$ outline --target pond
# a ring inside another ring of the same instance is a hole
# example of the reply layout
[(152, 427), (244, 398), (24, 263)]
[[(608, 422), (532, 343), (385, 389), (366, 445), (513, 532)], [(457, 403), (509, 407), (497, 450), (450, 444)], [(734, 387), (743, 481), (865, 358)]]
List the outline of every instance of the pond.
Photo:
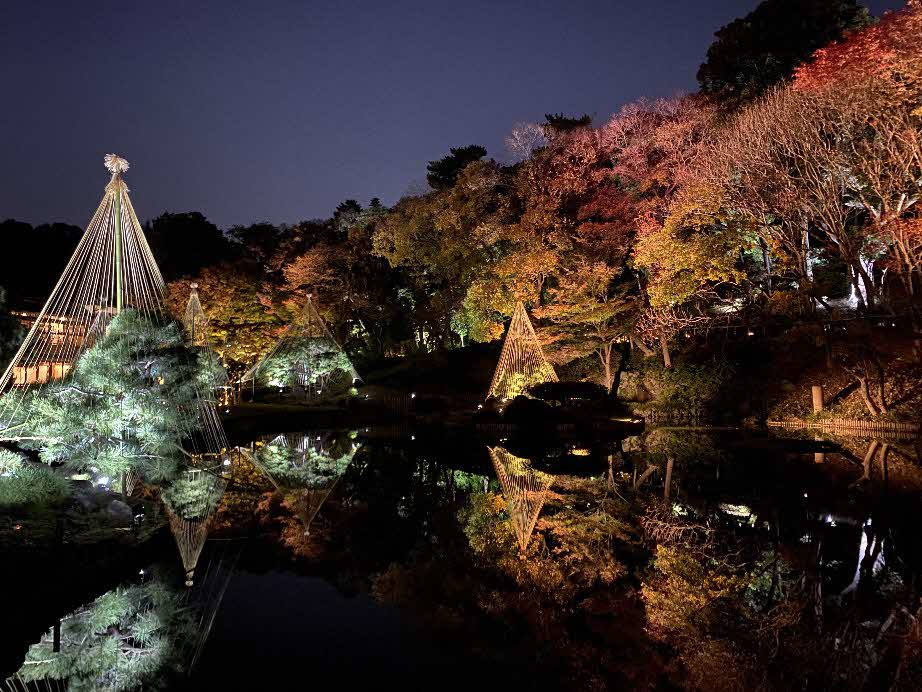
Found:
[(841, 689), (918, 688), (922, 675), (918, 625), (922, 547), (917, 526), (922, 500), (922, 470), (915, 441), (784, 437), (734, 430), (659, 428), (621, 439), (558, 439), (535, 444), (502, 430), (478, 433), (401, 427), (268, 432), (237, 441), (222, 463), (168, 491), (139, 482), (130, 495), (114, 492), (96, 478), (75, 483), (70, 497), (46, 504), (0, 508), (0, 680), (10, 689), (58, 689), (28, 681), (67, 677), (75, 689), (282, 689), (297, 684), (328, 683), (343, 687), (585, 689)]

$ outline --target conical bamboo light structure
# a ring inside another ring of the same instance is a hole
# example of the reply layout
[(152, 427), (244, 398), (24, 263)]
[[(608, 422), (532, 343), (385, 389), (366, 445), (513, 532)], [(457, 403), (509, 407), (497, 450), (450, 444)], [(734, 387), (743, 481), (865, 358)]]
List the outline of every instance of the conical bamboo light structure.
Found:
[[(75, 251), (23, 342), (0, 379), (0, 393), (6, 393), (0, 401), (0, 436), (10, 425), (28, 395), (52, 381), (66, 377), (79, 357), (101, 337), (114, 316), (127, 309), (135, 310), (146, 319), (161, 320), (167, 316), (164, 305), (165, 285), (135, 212), (123, 176), (129, 167), (128, 161), (110, 153), (103, 160), (111, 175), (102, 199)], [(228, 447), (225, 434), (216, 412), (211, 391), (196, 392), (197, 405), (186, 417), (188, 451), (192, 453), (220, 453)]]
[[(240, 380), (240, 384), (249, 383), (255, 384), (261, 380), (268, 364), (276, 357), (300, 342), (310, 340), (318, 340), (326, 345), (332, 351), (344, 353), (342, 348), (333, 336), (314, 305), (312, 297), (309, 293), (299, 319), (289, 327), (269, 352), (247, 371)], [(295, 363), (289, 378), (302, 386), (308, 386), (309, 373), (307, 364)], [(354, 383), (361, 379), (350, 361), (348, 371)], [(277, 386), (285, 383), (270, 383)]]
[(503, 400), (511, 399), (529, 387), (541, 383), (558, 381), (555, 371), (545, 358), (533, 327), (525, 309), (523, 302), (519, 301), (516, 306), (490, 386), (487, 398), (494, 397)]
[(488, 448), (491, 459), (501, 485), (507, 505), (507, 509), (519, 546), (519, 556), (524, 559), (530, 540), (554, 479), (551, 475), (534, 470), (528, 460), (517, 457), (500, 446)]

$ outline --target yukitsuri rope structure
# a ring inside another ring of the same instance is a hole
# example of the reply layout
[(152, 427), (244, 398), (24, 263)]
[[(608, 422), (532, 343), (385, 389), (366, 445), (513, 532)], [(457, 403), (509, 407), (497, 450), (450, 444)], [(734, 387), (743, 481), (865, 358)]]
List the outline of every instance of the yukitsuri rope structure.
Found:
[(529, 387), (541, 383), (558, 381), (555, 371), (545, 358), (523, 302), (519, 301), (516, 306), (491, 383), (487, 396), (503, 400), (511, 399)]
[(190, 293), (183, 318), (183, 322), (190, 345), (201, 347), (210, 347), (210, 342), (207, 333), (207, 326), (208, 322), (201, 304), (198, 293), (198, 284), (193, 282), (190, 286)]
[(239, 540), (218, 540), (211, 543), (199, 578), (193, 588), (187, 590), (188, 599), (187, 603), (196, 613), (196, 628), (197, 636), (184, 647), (184, 659), (187, 673), (196, 665), (209, 635), (229, 583), (235, 571), (238, 560), (243, 549), (243, 543)]
[[(11, 398), (5, 409), (15, 407), (28, 391), (67, 374), (78, 356), (102, 334), (112, 317), (126, 307), (130, 307), (149, 317), (161, 314), (165, 285), (146, 240), (132, 205), (122, 175), (128, 168), (128, 162), (111, 153), (105, 157), (105, 165), (112, 174), (102, 200), (69, 262), (22, 344), (0, 379), (0, 393), (13, 387), (19, 395)], [(0, 426), (8, 423), (13, 410), (1, 410)]]
[[(333, 458), (326, 450), (326, 438), (308, 433), (279, 434), (249, 456), (254, 465), (267, 477), (279, 493), (287, 499), (305, 527), (305, 535), (309, 535), (311, 525), (325, 502), (351, 463), (360, 446), (353, 444), (348, 452), (344, 454), (338, 463), (333, 464)], [(292, 474), (304, 473), (304, 483), (298, 483), (284, 472), (272, 467), (263, 456), (272, 448), (285, 452), (285, 464)], [(311, 480), (309, 474), (313, 475), (317, 480)], [(329, 459), (328, 463), (323, 463), (323, 459)]]
[[(300, 318), (290, 325), (268, 353), (264, 356), (243, 375), (239, 381), (242, 385), (249, 382), (255, 384), (259, 379), (262, 371), (265, 367), (277, 354), (284, 353), (286, 347), (296, 344), (303, 340), (321, 340), (327, 343), (331, 350), (342, 353), (343, 349), (335, 339), (314, 305), (312, 295), (308, 294)], [(354, 382), (362, 380), (350, 361), (349, 372)], [(298, 379), (303, 379), (303, 375), (299, 374), (299, 366), (304, 368), (305, 364), (296, 364), (293, 373)]]
[[(164, 306), (165, 284), (140, 225), (122, 176), (129, 168), (128, 161), (114, 154), (107, 154), (103, 160), (111, 176), (102, 199), (75, 251), (19, 349), (0, 379), (0, 393), (6, 393), (0, 403), (0, 431), (9, 427), (29, 393), (37, 391), (53, 380), (62, 379), (69, 373), (77, 359), (102, 336), (113, 317), (126, 309), (132, 309), (151, 321), (162, 320), (167, 315)], [(228, 448), (227, 438), (216, 413), (212, 391), (197, 391), (195, 408), (185, 418), (188, 453), (220, 453)]]
[(551, 475), (534, 470), (528, 460), (517, 457), (500, 446), (488, 448), (491, 459), (501, 485), (507, 506), (507, 510), (519, 545), (519, 557), (524, 560), (528, 545), (554, 479)]

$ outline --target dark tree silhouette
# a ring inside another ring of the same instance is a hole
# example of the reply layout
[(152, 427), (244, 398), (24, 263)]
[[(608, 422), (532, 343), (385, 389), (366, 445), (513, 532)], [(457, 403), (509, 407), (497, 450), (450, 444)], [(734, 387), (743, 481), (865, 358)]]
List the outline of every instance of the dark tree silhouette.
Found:
[(167, 281), (183, 276), (196, 275), (203, 267), (216, 264), (228, 258), (230, 254), (230, 244), (222, 232), (203, 215), (197, 211), (183, 213), (165, 213), (145, 224), (144, 229), (148, 242), (162, 272)]
[(461, 171), (469, 164), (486, 156), (487, 150), (479, 145), (470, 145), (465, 147), (450, 148), (450, 154), (440, 159), (430, 162), (427, 166), (427, 182), (434, 190), (440, 190), (452, 187)]
[(749, 14), (726, 25), (716, 32), (716, 39), (709, 48), (706, 61), (700, 66), (697, 77), (702, 92), (711, 96), (728, 109), (734, 109), (764, 93), (767, 88), (791, 77), (795, 68), (806, 60), (818, 49), (840, 39), (848, 31), (865, 26), (871, 21), (868, 11), (853, 0), (765, 0)]

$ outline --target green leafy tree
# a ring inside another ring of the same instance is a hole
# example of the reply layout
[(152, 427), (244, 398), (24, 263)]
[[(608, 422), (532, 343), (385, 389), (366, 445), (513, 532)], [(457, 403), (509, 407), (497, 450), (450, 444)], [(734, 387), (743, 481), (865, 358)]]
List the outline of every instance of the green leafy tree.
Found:
[(221, 368), (213, 354), (202, 350), (191, 350), (185, 346), (180, 326), (176, 323), (156, 320), (129, 309), (115, 316), (99, 341), (80, 356), (68, 376), (29, 393), (17, 410), (17, 417), (3, 435), (39, 452), (42, 461), (50, 464), (63, 463), (72, 470), (96, 469), (99, 473), (113, 477), (133, 469), (150, 480), (172, 477), (178, 460), (183, 456), (182, 446), (185, 439), (198, 432), (199, 419), (197, 415), (201, 393), (210, 391), (221, 376)]
[(764, 0), (749, 14), (726, 25), (716, 32), (716, 39), (708, 49), (706, 61), (700, 66), (697, 76), (702, 92), (728, 108), (735, 108), (758, 97), (770, 87), (791, 77), (796, 67), (807, 60), (816, 50), (842, 38), (846, 32), (867, 25), (870, 20), (868, 10), (853, 0)]
[(213, 265), (229, 258), (232, 247), (225, 235), (200, 212), (187, 212), (185, 213), (165, 213), (146, 223), (144, 227), (145, 235), (166, 279), (171, 280), (178, 277), (194, 275), (204, 267)]
[(64, 477), (46, 466), (29, 461), (22, 455), (7, 449), (0, 448), (0, 506), (46, 505), (55, 503), (67, 497), (69, 490), (67, 481)]

